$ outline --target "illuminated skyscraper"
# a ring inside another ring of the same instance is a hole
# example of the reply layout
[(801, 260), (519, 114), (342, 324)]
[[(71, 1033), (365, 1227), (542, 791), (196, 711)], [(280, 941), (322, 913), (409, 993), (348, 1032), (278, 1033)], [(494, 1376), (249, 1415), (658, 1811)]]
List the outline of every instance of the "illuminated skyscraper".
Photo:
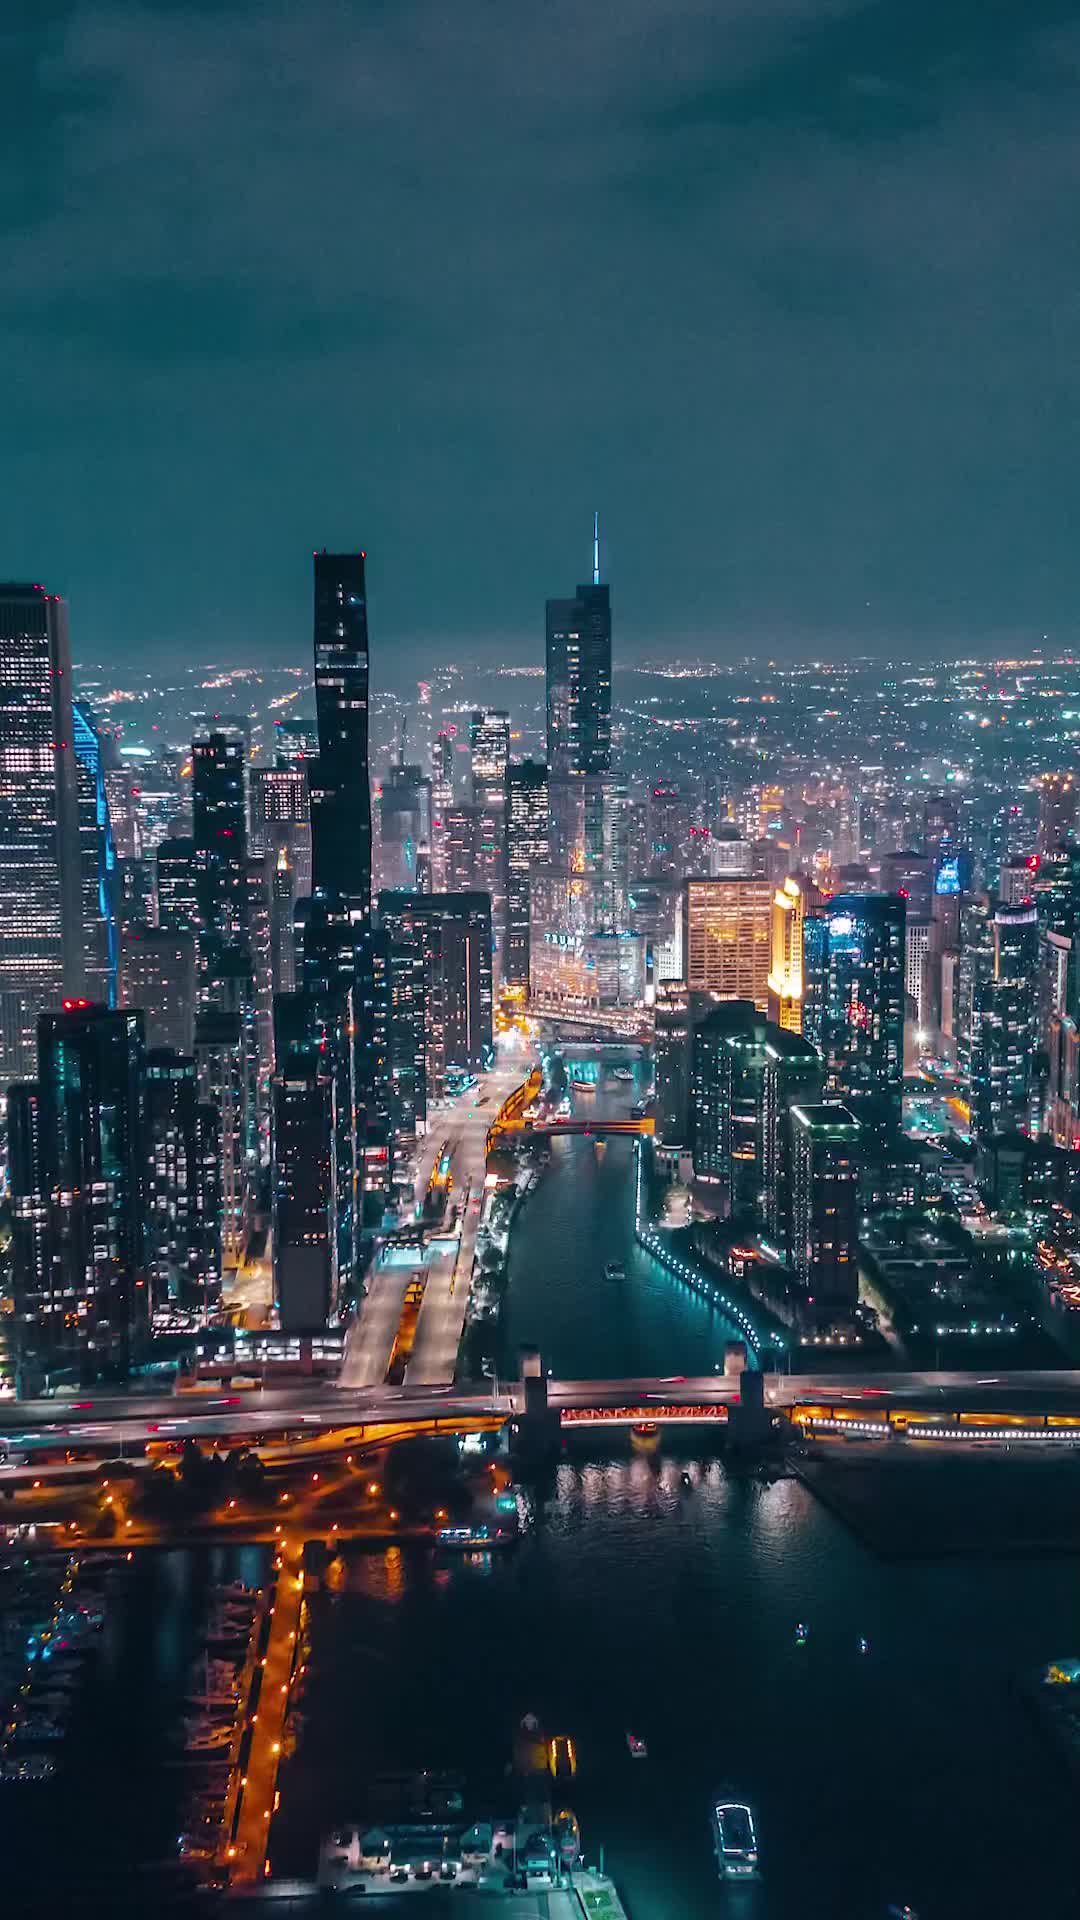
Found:
[(476, 805), (500, 806), (504, 795), (510, 745), (510, 721), (508, 711), (491, 708), (475, 709), (470, 717), (469, 732), (471, 767), (472, 798)]
[(549, 768), (554, 779), (603, 775), (610, 770), (610, 738), (612, 631), (609, 587), (599, 581), (598, 545), (594, 536), (593, 582), (578, 587), (574, 599), (552, 599), (547, 602), (546, 629), (547, 740)]
[(998, 905), (993, 920), (993, 976), (980, 984), (974, 996), (972, 1055), (972, 1108), (975, 1131), (984, 1144), (997, 1132), (1016, 1126), (1028, 1130), (1034, 1052), (1037, 1039), (1038, 922), (1035, 904)]
[(769, 1017), (783, 1029), (798, 1034), (802, 1031), (804, 898), (802, 885), (795, 878), (788, 878), (773, 896), (771, 938), (771, 965), (768, 977)]
[(528, 988), (530, 973), (530, 923), (531, 875), (550, 861), (550, 832), (548, 770), (543, 762), (527, 760), (509, 765), (506, 772), (507, 873), (507, 925), (503, 972), (507, 985)]
[(196, 940), (191, 933), (133, 923), (125, 931), (121, 947), (119, 1004), (126, 1008), (139, 1008), (143, 1011), (148, 1046), (153, 1049), (170, 1048), (185, 1056), (193, 1050), (196, 1003)]
[(369, 921), (371, 898), (371, 810), (368, 757), (368, 702), (369, 656), (364, 553), (330, 554), (323, 552), (314, 555), (314, 669), (319, 748), (318, 763), (311, 776), (312, 887), (340, 897), (351, 920), (363, 925)]
[(835, 895), (827, 915), (828, 934), (825, 1045), (830, 1091), (850, 1109), (862, 1128), (861, 1145), (869, 1163), (880, 1162), (895, 1144), (900, 1128), (903, 1074), (906, 903), (900, 895)]
[[(144, 1265), (145, 1136), (143, 1022), (139, 1011), (114, 1011), (81, 999), (41, 1015), (38, 1031), (39, 1073), (35, 1092), (23, 1087), (13, 1100), (18, 1118), (12, 1133), (12, 1188), (18, 1198), (34, 1195), (41, 1232), (38, 1252), (46, 1262), (15, 1270), (16, 1311), (24, 1336), (40, 1367), (71, 1369), (83, 1377), (126, 1374), (147, 1327), (149, 1304)], [(32, 1241), (17, 1242), (17, 1253), (25, 1253)]]
[(81, 898), (80, 911), (83, 939), (83, 989), (86, 997), (111, 1007), (117, 1005), (118, 936), (116, 852), (112, 832), (100, 743), (88, 708), (74, 701), (72, 710), (76, 773)]
[(1069, 770), (1043, 774), (1039, 783), (1039, 817), (1037, 851), (1043, 857), (1054, 848), (1073, 841), (1076, 836), (1078, 805), (1078, 793), (1075, 775)]
[(67, 604), (38, 586), (0, 585), (0, 1083), (35, 1074), (36, 1020), (42, 1009), (83, 993), (84, 961), (78, 806)]
[(598, 530), (594, 521), (593, 582), (578, 587), (574, 599), (549, 599), (546, 610), (546, 710), (553, 862), (574, 871), (600, 870), (604, 860), (604, 783), (611, 764), (611, 707), (612, 629), (609, 586), (600, 582)]
[(159, 927), (197, 933), (200, 925), (198, 866), (194, 839), (185, 837), (163, 839), (156, 852), (156, 883), (157, 919)]
[(153, 1307), (174, 1307), (202, 1318), (216, 1307), (220, 1300), (222, 1223), (220, 1202), (218, 1122), (216, 1108), (199, 1102), (196, 1064), (193, 1057), (168, 1048), (148, 1051), (146, 1058), (146, 1263)]
[(859, 1123), (843, 1105), (794, 1106), (791, 1112), (791, 1201), (789, 1213), (789, 1257), (791, 1266), (814, 1307), (816, 1317), (824, 1322), (831, 1310), (852, 1308), (858, 1298), (857, 1224), (858, 1220)]
[(690, 879), (685, 883), (683, 952), (686, 982), (691, 991), (708, 991), (722, 998), (752, 1001), (763, 1013), (768, 1009), (774, 887), (764, 879)]

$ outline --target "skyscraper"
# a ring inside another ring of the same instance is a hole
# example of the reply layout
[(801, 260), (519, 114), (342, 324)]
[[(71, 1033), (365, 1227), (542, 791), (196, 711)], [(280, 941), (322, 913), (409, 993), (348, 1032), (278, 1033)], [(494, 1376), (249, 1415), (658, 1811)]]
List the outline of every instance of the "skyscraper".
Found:
[(612, 630), (609, 586), (600, 582), (598, 548), (594, 537), (593, 579), (589, 584), (579, 585), (573, 599), (550, 599), (546, 611), (546, 670), (548, 762), (553, 778), (599, 776), (609, 772), (612, 651)]
[(195, 1058), (166, 1047), (146, 1054), (146, 1262), (153, 1308), (169, 1307), (203, 1318), (218, 1305), (220, 1294), (222, 1228), (219, 1179), (219, 1147), (216, 1109), (199, 1101)]
[(594, 522), (593, 581), (578, 587), (574, 599), (549, 599), (546, 609), (546, 707), (552, 850), (554, 864), (572, 871), (601, 870), (604, 860), (604, 789), (611, 762), (611, 718), (612, 628), (609, 586), (600, 582), (598, 533)]
[(192, 1053), (196, 1004), (196, 942), (192, 933), (134, 923), (126, 929), (121, 946), (119, 1005), (126, 1008), (140, 1008), (144, 1015), (147, 1045), (153, 1049), (170, 1048), (183, 1055)]
[(350, 919), (363, 925), (368, 923), (371, 901), (371, 821), (368, 700), (369, 660), (364, 553), (330, 554), (323, 552), (314, 555), (314, 670), (319, 748), (317, 765), (311, 775), (312, 887), (340, 896)]
[[(25, 1085), (12, 1095), (16, 1117), (11, 1138), (13, 1194), (37, 1216), (40, 1234), (16, 1239), (15, 1297), (23, 1339), (39, 1368), (75, 1370), (82, 1377), (125, 1375), (148, 1325), (148, 1294), (144, 1264), (145, 1144), (143, 1023), (139, 1011), (114, 1011), (81, 999), (41, 1015), (38, 1028), (39, 1078), (32, 1089)], [(19, 1263), (37, 1245), (30, 1264)]]
[(712, 992), (722, 998), (750, 1000), (763, 1012), (768, 1008), (774, 887), (765, 879), (690, 879), (685, 884), (683, 953), (687, 985), (692, 990)]
[(87, 997), (112, 1007), (117, 1003), (118, 944), (116, 851), (113, 839), (100, 743), (88, 707), (75, 701), (72, 710), (76, 774), (80, 877), (80, 915), (83, 939), (83, 990)]
[(802, 1028), (804, 894), (802, 883), (789, 877), (773, 896), (771, 936), (771, 964), (768, 977), (769, 1015), (783, 1029), (799, 1034)]
[(36, 1021), (40, 1010), (83, 992), (83, 952), (77, 789), (70, 655), (66, 603), (37, 586), (0, 585), (0, 1082), (35, 1074)]
[(187, 837), (163, 839), (156, 852), (156, 885), (157, 919), (159, 927), (197, 933), (200, 925), (198, 866), (194, 839)]
[(510, 720), (508, 711), (491, 708), (483, 708), (472, 711), (469, 727), (472, 797), (475, 805), (501, 807), (503, 801), (510, 746)]
[(1075, 775), (1070, 771), (1043, 773), (1039, 782), (1039, 817), (1037, 851), (1043, 857), (1057, 846), (1073, 841), (1076, 836), (1078, 805), (1078, 793)]
[(384, 891), (378, 901), (380, 924), (396, 945), (417, 947), (423, 956), (425, 975), (425, 1069), (428, 1100), (444, 1096), (449, 1070), (475, 1071), (490, 1061), (492, 1045), (492, 958), (490, 900), (480, 892), (420, 895)]
[(858, 1216), (859, 1126), (852, 1113), (840, 1105), (794, 1106), (791, 1112), (792, 1148), (789, 1260), (820, 1322), (825, 1322), (833, 1311), (850, 1309), (858, 1298), (857, 1225)]
[(975, 1131), (984, 1144), (997, 1132), (1016, 1127), (1027, 1132), (1037, 1030), (1038, 925), (1035, 904), (1028, 902), (1014, 906), (998, 905), (993, 918), (993, 974), (978, 986), (974, 995), (972, 1051), (972, 1106)]
[(194, 740), (192, 794), (197, 897), (199, 914), (200, 988), (206, 1005), (218, 999), (218, 981), (231, 970), (229, 961), (248, 951), (247, 812), (244, 741), (238, 734), (215, 730)]
[(320, 1072), (317, 1054), (289, 1050), (275, 1074), (273, 1084), (273, 1261), (275, 1301), (282, 1331), (312, 1330), (326, 1325), (338, 1306), (333, 1238), (333, 1082)]
[(508, 986), (528, 988), (530, 974), (530, 874), (549, 863), (550, 855), (550, 832), (548, 770), (543, 762), (527, 760), (506, 767), (507, 911), (503, 974)]
[(854, 1115), (862, 1129), (861, 1144), (869, 1164), (878, 1164), (894, 1145), (900, 1130), (903, 1074), (906, 903), (900, 895), (835, 895), (827, 915), (828, 934), (825, 1045), (830, 1090)]

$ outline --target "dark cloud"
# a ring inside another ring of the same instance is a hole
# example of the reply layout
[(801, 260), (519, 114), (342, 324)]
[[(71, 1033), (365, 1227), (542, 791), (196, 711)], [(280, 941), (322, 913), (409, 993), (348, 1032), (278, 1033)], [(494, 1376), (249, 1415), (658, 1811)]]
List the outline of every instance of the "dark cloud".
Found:
[(526, 650), (540, 633), (543, 597), (583, 571), (592, 504), (604, 511), (620, 638), (627, 649), (693, 638), (725, 651), (752, 644), (920, 645), (1072, 625), (1080, 582), (1070, 506), (1076, 488), (1079, 36), (1072, 5), (930, 0), (621, 0), (618, 8), (517, 0), (281, 0), (37, 5), (0, 35), (8, 86), (0, 202), (7, 296), (0, 322), (6, 429), (0, 448), (7, 572), (49, 578), (70, 593), (80, 651), (166, 647), (299, 655), (308, 643), (306, 555), (314, 544), (361, 541), (371, 553), (378, 635), (424, 664), (435, 646)]

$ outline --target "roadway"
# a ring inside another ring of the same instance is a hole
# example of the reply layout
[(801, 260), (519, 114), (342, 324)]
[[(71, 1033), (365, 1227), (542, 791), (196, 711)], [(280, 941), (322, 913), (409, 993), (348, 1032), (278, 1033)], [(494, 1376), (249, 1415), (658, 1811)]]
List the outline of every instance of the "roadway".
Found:
[[(454, 1199), (459, 1207), (457, 1235), (429, 1246), (425, 1262), (427, 1278), (408, 1375), (409, 1382), (448, 1385), (453, 1381), (468, 1302), (469, 1287), (484, 1194), (487, 1131), (501, 1104), (525, 1076), (531, 1056), (527, 1049), (506, 1039), (501, 1042), (496, 1066), (454, 1100), (435, 1108), (430, 1115), (427, 1145), (416, 1174), (413, 1197), (414, 1216), (422, 1211), (433, 1162), (449, 1148)], [(384, 1265), (374, 1267), (360, 1312), (349, 1333), (340, 1386), (350, 1390), (375, 1385), (384, 1381), (413, 1266)]]
[[(0, 1437), (19, 1450), (64, 1445), (92, 1445), (106, 1458), (133, 1444), (191, 1438), (222, 1440), (318, 1432), (390, 1418), (447, 1419), (492, 1409), (492, 1392), (475, 1384), (458, 1387), (408, 1383), (399, 1389), (376, 1385), (351, 1390), (332, 1383), (306, 1382), (234, 1393), (118, 1397), (107, 1395), (81, 1402), (52, 1399), (0, 1403)], [(796, 1402), (838, 1400), (977, 1411), (1053, 1412), (1080, 1416), (1080, 1369), (981, 1374), (975, 1372), (768, 1375), (766, 1385), (767, 1403), (780, 1409)], [(661, 1418), (663, 1405), (732, 1401), (739, 1393), (739, 1379), (714, 1374), (693, 1378), (674, 1377), (595, 1381), (549, 1381), (549, 1401), (553, 1408), (651, 1405)], [(522, 1403), (519, 1383), (505, 1383), (497, 1404), (508, 1414)]]

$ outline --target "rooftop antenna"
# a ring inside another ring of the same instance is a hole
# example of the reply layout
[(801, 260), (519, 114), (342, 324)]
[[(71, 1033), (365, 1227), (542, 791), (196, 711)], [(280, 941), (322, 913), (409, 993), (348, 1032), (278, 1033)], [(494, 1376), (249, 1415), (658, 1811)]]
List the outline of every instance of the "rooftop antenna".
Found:
[(598, 511), (594, 511), (593, 558), (593, 585), (597, 587), (600, 583), (599, 540), (599, 520)]

